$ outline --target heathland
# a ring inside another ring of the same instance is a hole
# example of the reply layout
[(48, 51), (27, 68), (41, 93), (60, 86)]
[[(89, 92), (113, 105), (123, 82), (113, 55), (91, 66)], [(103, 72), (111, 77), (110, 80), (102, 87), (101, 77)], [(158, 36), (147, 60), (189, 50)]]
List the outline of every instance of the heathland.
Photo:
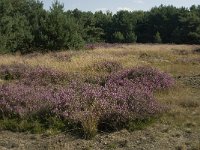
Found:
[(10, 54), (0, 55), (0, 133), (0, 149), (82, 149), (174, 149), (189, 149), (198, 150), (200, 145), (200, 81), (200, 45), (144, 44), (101, 44), (88, 46), (86, 50), (80, 51), (65, 51), (42, 53), (33, 53), (24, 55), (18, 54), (12, 55)]

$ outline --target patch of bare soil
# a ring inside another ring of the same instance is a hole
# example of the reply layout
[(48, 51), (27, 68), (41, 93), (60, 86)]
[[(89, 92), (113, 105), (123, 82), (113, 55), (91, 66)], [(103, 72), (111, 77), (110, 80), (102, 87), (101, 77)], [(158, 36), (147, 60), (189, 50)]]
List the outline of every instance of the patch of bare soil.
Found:
[(15, 133), (7, 131), (0, 131), (0, 150), (6, 150), (10, 149), (15, 150), (94, 150), (92, 149), (99, 150), (108, 150), (112, 149), (123, 150), (131, 150), (135, 149), (140, 150), (184, 150), (200, 150), (200, 130), (194, 130), (189, 126), (184, 129), (180, 129), (174, 128), (171, 125), (157, 123), (143, 130), (133, 131), (135, 132), (129, 132), (125, 130), (109, 134), (103, 133), (98, 135), (92, 140), (85, 140), (66, 134), (59, 134), (55, 136), (35, 135), (24, 133)]

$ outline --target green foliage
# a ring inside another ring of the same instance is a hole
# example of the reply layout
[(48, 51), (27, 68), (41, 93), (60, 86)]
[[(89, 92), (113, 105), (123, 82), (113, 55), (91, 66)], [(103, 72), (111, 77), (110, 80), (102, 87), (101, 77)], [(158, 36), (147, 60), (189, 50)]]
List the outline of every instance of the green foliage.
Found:
[(159, 32), (156, 32), (155, 36), (154, 37), (154, 42), (157, 43), (162, 43), (162, 40)]
[(118, 43), (123, 43), (124, 41), (124, 37), (122, 33), (120, 32), (115, 32), (113, 35), (113, 42)]
[(13, 131), (14, 132), (27, 132), (27, 131), (35, 134), (36, 133), (46, 133), (50, 131), (51, 131), (51, 134), (57, 133), (62, 131), (66, 131), (69, 127), (69, 124), (64, 120), (60, 120), (62, 119), (52, 116), (50, 116), (45, 118), (45, 116), (43, 119), (39, 118), (29, 118), (25, 119), (13, 118), (8, 118), (0, 119), (0, 129)]
[(132, 12), (126, 11), (120, 11), (115, 14), (108, 12), (104, 13), (100, 11), (95, 13), (89, 12), (83, 12), (77, 9), (70, 11), (64, 11), (64, 5), (55, 0), (52, 5), (49, 11), (45, 10), (43, 7), (43, 3), (39, 0), (0, 0), (0, 53), (14, 53), (18, 51), (22, 53), (27, 53), (40, 50), (41, 51), (51, 50), (72, 49), (76, 50), (83, 48), (85, 43), (107, 42), (112, 43), (133, 43), (137, 42), (142, 43), (177, 43), (200, 44), (200, 6), (196, 6), (194, 5), (189, 8), (178, 8), (171, 6), (161, 6), (152, 8), (150, 11), (136, 11)]
[(126, 42), (129, 43), (135, 43), (137, 41), (137, 37), (134, 32), (131, 32), (127, 34), (126, 38)]
[(140, 130), (144, 129), (144, 128), (153, 123), (158, 119), (155, 117), (149, 117), (151, 118), (138, 119), (132, 120), (128, 122), (126, 126), (127, 130), (131, 131)]
[(32, 42), (33, 38), (33, 37), (30, 30), (30, 26), (28, 21), (25, 15), (22, 15), (22, 6), (19, 6), (20, 7), (18, 8), (14, 7), (14, 5), (18, 6), (18, 3), (19, 4), (23, 2), (23, 0), (16, 1), (16, 3), (12, 3), (14, 2), (10, 0), (6, 1), (7, 0), (1, 0), (0, 5), (0, 6), (2, 10), (0, 14), (0, 36), (2, 39), (0, 48), (2, 52), (6, 52), (7, 51), (11, 52), (15, 52), (18, 50), (23, 52), (25, 50), (30, 47), (30, 43)]
[(76, 32), (75, 33), (70, 35), (67, 46), (68, 49), (76, 49), (74, 50), (80, 49), (84, 47), (85, 42), (81, 36), (81, 35)]
[(52, 4), (50, 11), (44, 10), (42, 2), (34, 0), (21, 0), (17, 1), (7, 0), (0, 0), (0, 9), (1, 7), (0, 16), (0, 39), (1, 37), (0, 46), (0, 53), (15, 52), (19, 51), (22, 53), (26, 53), (31, 52), (37, 49), (49, 49), (53, 50), (68, 49), (79, 49), (83, 47), (84, 43), (82, 38), (80, 29), (80, 25), (76, 24), (74, 18), (71, 17), (65, 14), (64, 10), (64, 6), (57, 1)]
[[(64, 10), (64, 6), (57, 1), (54, 2), (52, 6), (49, 14), (46, 21), (45, 31), (47, 39), (46, 38), (47, 48), (50, 49), (55, 50), (66, 49), (79, 48), (83, 46), (83, 41), (81, 37), (78, 33), (78, 28), (73, 19), (74, 18), (70, 18), (65, 14)], [(75, 31), (75, 35), (74, 33)]]
[(15, 132), (24, 132), (28, 131), (32, 133), (40, 133), (44, 132), (44, 128), (41, 126), (43, 125), (38, 122), (39, 121), (34, 121), (30, 122), (30, 120), (26, 120), (12, 119), (2, 119), (4, 120), (0, 120), (0, 129), (9, 130)]
[(136, 42), (137, 39), (135, 34), (134, 33), (136, 25), (136, 21), (135, 17), (131, 12), (125, 11), (119, 11), (118, 13), (113, 16), (112, 21), (114, 33), (114, 38), (112, 42), (117, 42), (122, 43), (120, 42), (129, 43)]

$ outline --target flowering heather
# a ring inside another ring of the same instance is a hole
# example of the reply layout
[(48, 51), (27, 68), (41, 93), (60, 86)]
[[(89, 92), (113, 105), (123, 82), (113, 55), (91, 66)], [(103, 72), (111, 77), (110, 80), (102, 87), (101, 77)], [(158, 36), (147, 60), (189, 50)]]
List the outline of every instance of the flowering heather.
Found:
[(75, 74), (69, 74), (59, 71), (44, 67), (36, 66), (38, 67), (33, 67), (21, 64), (13, 64), (11, 65), (4, 65), (0, 66), (0, 78), (4, 79), (5, 80), (18, 80), (22, 83), (29, 85), (35, 85), (46, 86), (52, 84), (63, 85), (67, 83), (75, 78), (77, 78), (79, 77)]
[(102, 72), (108, 72), (109, 73), (118, 71), (123, 68), (121, 64), (119, 62), (109, 61), (103, 61), (105, 62), (100, 62), (94, 65), (94, 70), (98, 72), (104, 71)]
[(14, 80), (24, 78), (24, 76), (26, 73), (27, 72), (31, 71), (29, 70), (31, 69), (27, 66), (23, 64), (13, 64), (9, 65), (1, 65), (0, 68), (0, 78), (4, 79), (5, 80)]
[(173, 78), (169, 75), (154, 68), (150, 67), (137, 67), (135, 68), (126, 70), (116, 73), (113, 74), (108, 78), (107, 85), (111, 85), (126, 86), (126, 84), (137, 84), (139, 88), (140, 87), (144, 87), (149, 89), (150, 90), (157, 90), (161, 89), (170, 88), (174, 83), (175, 82)]
[(48, 88), (43, 88), (32, 86), (28, 86), (21, 84), (10, 84), (6, 85), (1, 85), (0, 87), (1, 109), (4, 110), (2, 114), (14, 114), (22, 117), (27, 115), (36, 113), (35, 111), (39, 112), (41, 109), (45, 109), (46, 106), (51, 107), (51, 111), (59, 116), (65, 117), (67, 119), (72, 119), (75, 121), (80, 121), (86, 116), (92, 113), (94, 115), (98, 118), (105, 116), (109, 116), (109, 114), (117, 113), (124, 116), (128, 116), (133, 115), (138, 117), (147, 114), (153, 114), (159, 111), (157, 109), (158, 104), (154, 100), (150, 92), (140, 90), (135, 87), (123, 87), (115, 88), (114, 90), (105, 88), (101, 86), (94, 85), (88, 84), (78, 85), (74, 85), (70, 87), (56, 89)]
[(28, 72), (23, 76), (26, 76), (22, 79), (22, 83), (23, 82), (28, 85), (35, 85), (46, 86), (50, 84), (64, 84), (70, 80), (70, 76), (68, 74), (58, 71), (49, 68), (43, 67), (37, 66), (39, 67), (32, 68), (30, 72)]
[[(168, 75), (155, 69), (148, 67), (139, 67), (114, 73), (105, 79), (104, 78), (105, 84), (95, 84), (86, 82), (79, 82), (78, 79), (74, 80), (68, 74), (47, 68), (41, 67), (30, 68), (26, 69), (26, 66), (21, 67), (15, 66), (11, 66), (15, 69), (8, 68), (11, 75), (16, 74), (19, 76), (13, 78), (19, 79), (18, 82), (12, 83), (5, 83), (0, 86), (0, 117), (13, 117), (17, 116), (22, 119), (33, 116), (39, 116), (44, 112), (51, 114), (63, 119), (69, 120), (76, 123), (80, 123), (88, 137), (96, 134), (98, 126), (104, 124), (104, 122), (121, 124), (125, 124), (130, 120), (141, 119), (159, 114), (165, 110), (165, 107), (158, 103), (153, 96), (153, 90), (168, 88), (173, 85), (173, 79)], [(114, 66), (111, 62), (108, 66)], [(63, 83), (70, 81), (67, 85)], [(2, 71), (2, 75), (7, 71)], [(106, 65), (102, 65), (107, 67), (107, 61)], [(59, 84), (61, 86), (54, 86)], [(51, 83), (53, 86), (49, 86)]]
[[(79, 121), (85, 117), (83, 116), (87, 116), (87, 114), (92, 112), (94, 116), (95, 115), (100, 115), (107, 106), (106, 100), (104, 96), (104, 87), (92, 84), (84, 83), (79, 83), (75, 82), (66, 88), (60, 89), (55, 93), (59, 95), (62, 94), (62, 97), (58, 97), (62, 99), (59, 100), (59, 109), (56, 109), (59, 113), (66, 117), (74, 120)], [(68, 109), (64, 108), (62, 108), (69, 104)], [(56, 103), (58, 102), (56, 99)]]
[(48, 108), (50, 105), (50, 103), (51, 91), (43, 88), (33, 87), (28, 86), (21, 84), (5, 84), (0, 86), (0, 100), (1, 116), (8, 117), (14, 116), (23, 117), (38, 113), (39, 112), (48, 109)]
[[(73, 95), (73, 101), (62, 99), (61, 105), (59, 105), (60, 114), (62, 114), (62, 110), (64, 110), (63, 115), (64, 116), (71, 119), (75, 121), (85, 122), (87, 117), (88, 118), (94, 117), (98, 120), (104, 121), (111, 119), (113, 115), (118, 116), (118, 122), (124, 122), (130, 119), (143, 118), (157, 114), (161, 113), (165, 108), (157, 102), (155, 100), (151, 92), (147, 90), (137, 88), (137, 85), (128, 87), (113, 87), (110, 89), (106, 87), (88, 84), (83, 84), (81, 85), (75, 85), (70, 89), (75, 89)], [(69, 104), (67, 108), (65, 106)], [(65, 111), (69, 109), (71, 111)]]

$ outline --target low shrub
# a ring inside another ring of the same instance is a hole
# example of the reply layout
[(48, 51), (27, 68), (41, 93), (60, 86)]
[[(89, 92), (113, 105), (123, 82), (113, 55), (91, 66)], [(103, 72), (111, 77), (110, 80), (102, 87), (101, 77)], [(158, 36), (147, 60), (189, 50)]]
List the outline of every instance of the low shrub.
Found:
[(59, 71), (44, 67), (37, 66), (37, 67), (32, 68), (31, 71), (25, 73), (24, 78), (23, 77), (22, 82), (28, 85), (33, 85), (48, 86), (49, 84), (58, 85), (63, 85), (67, 83), (70, 79), (71, 78), (73, 77), (66, 73), (64, 73)]
[(149, 89), (150, 90), (157, 90), (169, 88), (173, 85), (175, 81), (171, 76), (166, 73), (160, 71), (154, 68), (146, 66), (147, 67), (137, 67), (132, 69), (124, 70), (120, 72), (111, 74), (109, 78), (108, 77), (107, 86), (112, 85), (114, 84), (118, 86), (126, 86), (126, 84), (135, 84), (139, 87), (144, 87)]
[(105, 74), (100, 74), (96, 75), (89, 75), (85, 76), (82, 80), (83, 80), (83, 82), (91, 84), (96, 84), (101, 86), (105, 86), (106, 81), (107, 79), (107, 75)]
[(13, 64), (9, 65), (1, 65), (0, 68), (0, 78), (4, 80), (14, 80), (24, 78), (25, 74), (30, 71), (30, 68), (27, 66), (23, 64)]
[(0, 78), (4, 80), (19, 80), (21, 84), (22, 83), (23, 83), (27, 85), (32, 85), (47, 86), (51, 84), (56, 85), (64, 85), (73, 80), (74, 79), (78, 78), (79, 77), (75, 74), (69, 74), (59, 71), (45, 67), (38, 66), (34, 67), (22, 64), (13, 64), (9, 65), (4, 65), (0, 66)]
[(6, 84), (0, 85), (0, 108), (1, 108), (0, 112), (0, 116), (4, 118), (7, 117), (11, 118), (14, 117), (24, 118), (28, 116), (35, 114), (39, 115), (39, 113), (44, 112), (44, 110), (50, 109), (51, 105), (51, 99), (52, 91), (45, 88), (37, 87), (33, 87), (22, 84)]
[(94, 70), (98, 72), (108, 72), (106, 73), (116, 72), (122, 69), (123, 68), (121, 64), (119, 62), (109, 61), (103, 61), (105, 62), (100, 62), (95, 64), (93, 67)]
[(153, 123), (157, 120), (157, 115), (156, 117), (154, 116), (152, 117), (141, 119), (129, 120), (126, 125), (126, 129), (129, 131), (141, 130), (148, 126), (149, 125)]
[[(171, 87), (175, 81), (167, 74), (159, 71), (153, 68), (144, 67), (140, 67), (113, 73), (106, 79), (104, 85), (80, 82), (72, 79), (68, 85), (63, 85), (64, 80), (69, 80), (67, 75), (61, 72), (42, 67), (36, 67), (31, 70), (21, 73), (19, 82), (11, 83), (7, 83), (0, 85), (0, 118), (11, 118), (9, 119), (18, 118), (23, 120), (31, 119), (39, 121), (42, 125), (42, 128), (49, 128), (48, 124), (54, 124), (52, 128), (63, 128), (63, 124), (58, 121), (50, 119), (52, 115), (59, 119), (63, 122), (67, 120), (70, 124), (74, 124), (76, 126), (80, 126), (83, 134), (86, 139), (90, 139), (97, 134), (98, 130), (113, 130), (125, 128), (128, 122), (132, 120), (144, 120), (163, 113), (167, 108), (156, 101), (153, 95), (154, 91)], [(62, 86), (54, 86), (59, 83)], [(50, 82), (53, 86), (48, 86)]]
[[(66, 109), (59, 108), (64, 111), (65, 109), (64, 116), (69, 117), (74, 120), (76, 120), (81, 123), (87, 132), (91, 132), (92, 135), (97, 129), (93, 128), (98, 126), (99, 128), (104, 129), (108, 128), (112, 129), (116, 128), (118, 129), (125, 126), (126, 122), (131, 119), (141, 118), (141, 119), (159, 114), (167, 109), (157, 102), (153, 97), (151, 92), (144, 89), (137, 89), (137, 86), (123, 87), (114, 87), (115, 85), (111, 87), (103, 87), (95, 85), (88, 84), (84, 84), (77, 87), (75, 91), (78, 95), (76, 98), (76, 105), (74, 101), (72, 106), (71, 104), (67, 110), (71, 110), (66, 114)], [(92, 130), (87, 129), (85, 126), (89, 121), (91, 127), (92, 125)], [(61, 107), (67, 104), (62, 104)], [(71, 107), (76, 106), (75, 109)], [(64, 100), (64, 103), (68, 102)], [(90, 135), (89, 133), (86, 134)]]
[(9, 130), (15, 132), (26, 132), (28, 131), (34, 134), (36, 133), (39, 134), (37, 133), (55, 134), (61, 131), (66, 131), (66, 130), (71, 128), (72, 127), (68, 126), (67, 122), (64, 121), (54, 116), (51, 116), (51, 117), (41, 120), (34, 118), (23, 119), (15, 118), (9, 119), (11, 118), (0, 119), (0, 129)]
[(119, 86), (115, 84), (109, 84), (111, 85), (106, 85), (107, 91), (105, 92), (106, 96), (109, 100), (108, 99), (109, 105), (108, 111), (102, 118), (103, 125), (102, 123), (102, 125), (104, 129), (109, 128), (109, 130), (118, 130), (124, 128), (127, 123), (129, 120), (142, 119), (148, 118), (162, 113), (168, 108), (164, 106), (157, 102), (153, 96), (153, 95), (152, 91), (137, 84), (124, 84), (123, 86)]

